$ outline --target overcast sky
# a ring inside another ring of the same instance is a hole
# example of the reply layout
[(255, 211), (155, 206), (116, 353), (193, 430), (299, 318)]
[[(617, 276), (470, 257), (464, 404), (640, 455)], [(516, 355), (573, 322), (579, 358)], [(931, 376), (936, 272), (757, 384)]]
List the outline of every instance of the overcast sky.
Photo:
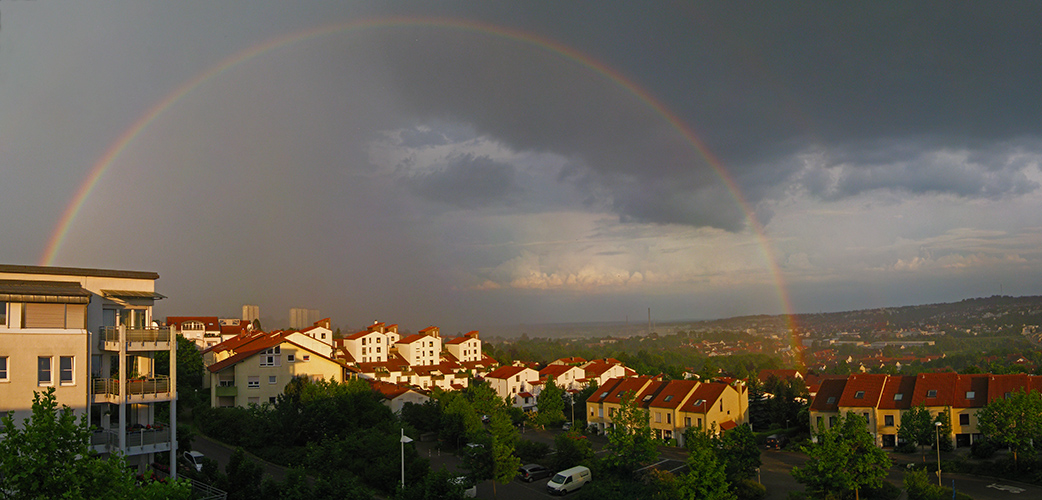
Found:
[[(831, 311), (939, 302), (997, 294), (1042, 295), (1042, 2), (961, 3), (633, 2), (308, 2), (304, 1), (68, 2), (40, 0), (0, 3), (0, 254), (3, 262), (158, 271), (159, 315), (239, 316), (242, 304), (258, 304), (264, 317), (287, 318), (289, 307), (317, 308), (337, 325), (357, 327), (378, 319), (415, 331), (433, 323), (449, 333), (500, 324), (588, 321), (645, 321), (649, 306), (656, 321), (769, 313)], [(102, 173), (79, 207), (52, 257), (64, 216), (94, 172)]]

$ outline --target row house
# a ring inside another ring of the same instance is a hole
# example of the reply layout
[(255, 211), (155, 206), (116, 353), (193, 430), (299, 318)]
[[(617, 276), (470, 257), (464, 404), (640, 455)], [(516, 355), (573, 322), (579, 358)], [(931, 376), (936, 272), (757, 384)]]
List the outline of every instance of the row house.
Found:
[(612, 358), (607, 358), (600, 360), (593, 360), (585, 363), (579, 366), (584, 370), (584, 378), (582, 381), (583, 386), (596, 382), (598, 386), (602, 386), (609, 380), (613, 378), (626, 377), (631, 377), (637, 374), (635, 371), (624, 366), (622, 362)]
[(460, 364), (452, 361), (444, 361), (435, 365), (417, 365), (411, 366), (412, 374), (409, 378), (409, 383), (414, 386), (419, 387), (425, 390), (437, 388), (447, 391), (465, 389), (469, 384), (469, 379), (466, 372)]
[(367, 381), (374, 390), (383, 396), (383, 403), (389, 407), (393, 412), (400, 415), (401, 411), (405, 404), (410, 403), (420, 405), (427, 403), (430, 399), (428, 395), (414, 389), (407, 385), (397, 384), (375, 380), (369, 380)]
[(570, 392), (576, 392), (582, 389), (586, 385), (581, 381), (585, 379), (585, 371), (579, 367), (574, 365), (558, 364), (551, 364), (538, 371), (540, 379), (544, 381), (552, 377), (556, 385)]
[[(176, 471), (176, 333), (159, 325), (151, 315), (154, 302), (165, 297), (155, 292), (156, 272), (41, 266), (0, 265), (0, 414), (9, 415), (19, 427), (30, 414), (35, 393), (54, 388), (57, 403), (71, 408), (78, 417), (86, 418), (95, 429), (91, 439), (91, 447), (102, 455), (119, 454), (140, 471), (153, 462), (155, 453), (169, 452), (171, 471)], [(169, 363), (163, 366), (156, 365), (155, 354), (167, 352)], [(156, 422), (157, 413), (169, 415), (169, 423)]]
[(748, 421), (748, 392), (739, 387), (723, 383), (704, 383), (694, 380), (661, 381), (661, 376), (650, 377), (643, 376), (611, 379), (587, 400), (588, 423), (603, 431), (614, 425), (612, 419), (621, 406), (624, 397), (632, 397), (638, 406), (647, 411), (651, 428), (657, 438), (665, 440), (676, 439), (679, 446), (684, 444), (683, 432), (689, 428), (708, 430), (725, 431)]
[(535, 407), (535, 398), (539, 395), (535, 385), (539, 380), (539, 372), (527, 366), (516, 366), (512, 365), (498, 368), (487, 374), (484, 379), (501, 398), (510, 400), (513, 406), (528, 410)]
[(950, 373), (925, 373), (914, 376), (875, 374), (854, 374), (845, 379), (824, 379), (810, 406), (812, 436), (836, 423), (840, 415), (851, 413), (861, 415), (868, 423), (868, 429), (879, 447), (893, 447), (898, 445), (897, 434), (902, 415), (913, 407), (923, 405), (934, 418), (947, 412), (952, 434), (943, 438), (951, 440), (956, 447), (967, 447), (981, 437), (978, 428), (977, 412), (988, 403), (996, 399), (1006, 397), (1018, 390), (1042, 390), (1042, 377), (1019, 374), (1011, 375), (961, 374)]
[(270, 333), (258, 332), (248, 337), (232, 339), (216, 346), (203, 354), (208, 374), (203, 386), (210, 389), (212, 407), (246, 406), (252, 404), (274, 403), (278, 395), (282, 394), (286, 385), (295, 377), (305, 377), (312, 380), (327, 380), (342, 382), (354, 377), (355, 372), (332, 357), (333, 346), (296, 331), (278, 331)]

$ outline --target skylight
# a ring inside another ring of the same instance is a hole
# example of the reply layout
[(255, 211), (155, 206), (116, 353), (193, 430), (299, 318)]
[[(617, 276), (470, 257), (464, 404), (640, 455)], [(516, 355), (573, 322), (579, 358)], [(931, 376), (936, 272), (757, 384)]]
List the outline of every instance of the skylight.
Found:
[(673, 397), (673, 395), (667, 395), (664, 399), (665, 402), (670, 402)]
[(834, 397), (829, 397), (827, 400), (827, 404), (833, 404), (836, 402), (836, 398), (833, 396)]
[(966, 399), (974, 399), (975, 397), (975, 391), (967, 391), (966, 394)]
[(863, 399), (865, 394), (865, 391), (857, 391), (854, 396), (855, 399)]
[(894, 395), (894, 400), (897, 401), (901, 401), (903, 398), (903, 393), (898, 393)]
[(937, 390), (928, 390), (926, 398), (933, 398), (937, 397)]

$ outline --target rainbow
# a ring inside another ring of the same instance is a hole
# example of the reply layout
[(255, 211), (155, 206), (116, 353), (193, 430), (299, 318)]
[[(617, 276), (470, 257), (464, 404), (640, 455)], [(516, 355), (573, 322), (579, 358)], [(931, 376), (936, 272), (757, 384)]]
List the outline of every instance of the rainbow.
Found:
[(134, 139), (163, 113), (185, 96), (206, 82), (241, 64), (275, 49), (319, 37), (356, 30), (367, 30), (400, 27), (428, 27), (460, 30), (513, 40), (567, 59), (604, 76), (623, 89), (637, 97), (675, 128), (688, 141), (716, 172), (745, 214), (750, 226), (759, 242), (777, 288), (793, 347), (799, 355), (799, 364), (803, 365), (802, 352), (790, 298), (781, 271), (777, 264), (772, 246), (754, 212), (734, 179), (719, 160), (701, 140), (693, 127), (683, 121), (647, 91), (622, 73), (562, 43), (520, 30), (468, 20), (441, 18), (390, 17), (369, 19), (326, 25), (272, 39), (228, 57), (213, 67), (189, 80), (153, 106), (119, 137), (95, 164), (67, 207), (50, 239), (40, 265), (52, 265), (76, 216), (104, 174)]

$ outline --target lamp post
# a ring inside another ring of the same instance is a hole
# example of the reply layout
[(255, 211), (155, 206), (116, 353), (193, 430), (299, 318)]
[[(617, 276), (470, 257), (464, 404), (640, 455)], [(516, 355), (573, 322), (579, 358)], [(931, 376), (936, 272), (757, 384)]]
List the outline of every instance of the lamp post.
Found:
[(401, 429), (401, 436), (400, 440), (401, 446), (401, 484), (403, 491), (405, 486), (405, 474), (404, 451), (404, 444), (414, 441), (412, 439), (404, 435), (404, 429)]
[(939, 431), (942, 425), (942, 422), (938, 421), (934, 423), (935, 427), (937, 454), (937, 463), (938, 467), (937, 470), (938, 486), (943, 487), (941, 483), (940, 449), (939, 442)]

